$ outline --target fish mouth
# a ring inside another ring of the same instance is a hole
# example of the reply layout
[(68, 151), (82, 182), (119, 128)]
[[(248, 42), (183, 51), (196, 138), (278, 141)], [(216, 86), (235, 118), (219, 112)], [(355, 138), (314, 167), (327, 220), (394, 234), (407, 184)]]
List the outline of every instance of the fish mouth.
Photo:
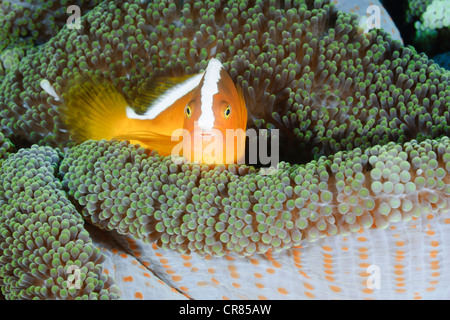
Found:
[(220, 135), (217, 133), (211, 131), (199, 130), (194, 130), (190, 131), (191, 138), (194, 140), (207, 140), (207, 141), (214, 137), (218, 138), (222, 138), (222, 135)]
[(188, 155), (189, 159), (197, 159), (203, 163), (212, 164), (232, 164), (241, 161), (240, 149), (235, 148), (234, 141), (232, 141), (233, 145), (227, 145), (227, 141), (222, 130), (214, 128), (210, 130), (200, 130), (197, 128), (190, 131), (190, 144), (186, 147), (191, 151)]

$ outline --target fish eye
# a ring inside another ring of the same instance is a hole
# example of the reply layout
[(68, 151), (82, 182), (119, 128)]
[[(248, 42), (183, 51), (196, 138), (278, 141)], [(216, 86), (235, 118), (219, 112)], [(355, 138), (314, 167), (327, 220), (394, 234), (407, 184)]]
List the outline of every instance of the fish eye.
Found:
[(191, 117), (192, 113), (191, 107), (188, 105), (186, 105), (185, 112), (187, 118), (189, 119)]
[(224, 115), (226, 119), (228, 119), (231, 113), (231, 107), (232, 106), (228, 105), (224, 112)]

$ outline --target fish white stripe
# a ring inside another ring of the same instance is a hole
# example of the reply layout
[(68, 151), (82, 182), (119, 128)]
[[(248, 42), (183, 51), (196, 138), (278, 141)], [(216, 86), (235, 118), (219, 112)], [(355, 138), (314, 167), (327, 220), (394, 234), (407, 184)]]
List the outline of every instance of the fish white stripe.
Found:
[(220, 73), (223, 67), (219, 60), (212, 58), (209, 63), (207, 67), (204, 80), (203, 85), (201, 89), (201, 114), (198, 122), (200, 127), (204, 130), (211, 130), (214, 125), (215, 119), (213, 111), (213, 96), (219, 92), (218, 84), (220, 80)]
[(169, 89), (162, 95), (157, 99), (153, 103), (144, 114), (140, 115), (135, 112), (131, 107), (127, 106), (126, 110), (126, 114), (129, 119), (148, 120), (154, 119), (161, 113), (176, 102), (179, 98), (183, 96), (197, 87), (202, 79), (203, 73), (200, 73), (173, 87)]

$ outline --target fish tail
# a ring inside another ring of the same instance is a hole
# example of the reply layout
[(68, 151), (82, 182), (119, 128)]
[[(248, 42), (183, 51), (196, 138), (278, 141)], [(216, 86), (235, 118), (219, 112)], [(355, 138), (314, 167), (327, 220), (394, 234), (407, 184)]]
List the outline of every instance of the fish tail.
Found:
[(98, 77), (90, 77), (82, 75), (78, 75), (68, 84), (67, 89), (63, 95), (64, 102), (61, 108), (62, 118), (68, 129), (70, 130), (71, 138), (77, 141), (85, 141), (91, 139), (96, 140), (107, 139), (109, 140), (120, 134), (121, 129), (127, 121), (126, 112), (127, 102), (124, 96), (108, 80)]

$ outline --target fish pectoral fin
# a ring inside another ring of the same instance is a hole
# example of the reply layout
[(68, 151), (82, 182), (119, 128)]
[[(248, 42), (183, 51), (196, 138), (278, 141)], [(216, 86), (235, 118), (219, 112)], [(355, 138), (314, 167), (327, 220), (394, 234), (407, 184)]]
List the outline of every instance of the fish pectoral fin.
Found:
[(60, 109), (62, 118), (69, 130), (72, 138), (78, 141), (111, 139), (127, 120), (125, 111), (128, 104), (121, 92), (116, 88), (108, 80), (98, 77), (92, 77), (85, 75), (77, 74), (74, 78), (69, 81), (63, 94), (63, 104)]
[(115, 139), (120, 140), (128, 140), (134, 144), (139, 144), (144, 147), (152, 150), (156, 150), (160, 155), (166, 156), (171, 154), (173, 149), (179, 142), (179, 137), (175, 136), (172, 139), (172, 136), (160, 134), (155, 132), (149, 131), (132, 131), (114, 136)]

